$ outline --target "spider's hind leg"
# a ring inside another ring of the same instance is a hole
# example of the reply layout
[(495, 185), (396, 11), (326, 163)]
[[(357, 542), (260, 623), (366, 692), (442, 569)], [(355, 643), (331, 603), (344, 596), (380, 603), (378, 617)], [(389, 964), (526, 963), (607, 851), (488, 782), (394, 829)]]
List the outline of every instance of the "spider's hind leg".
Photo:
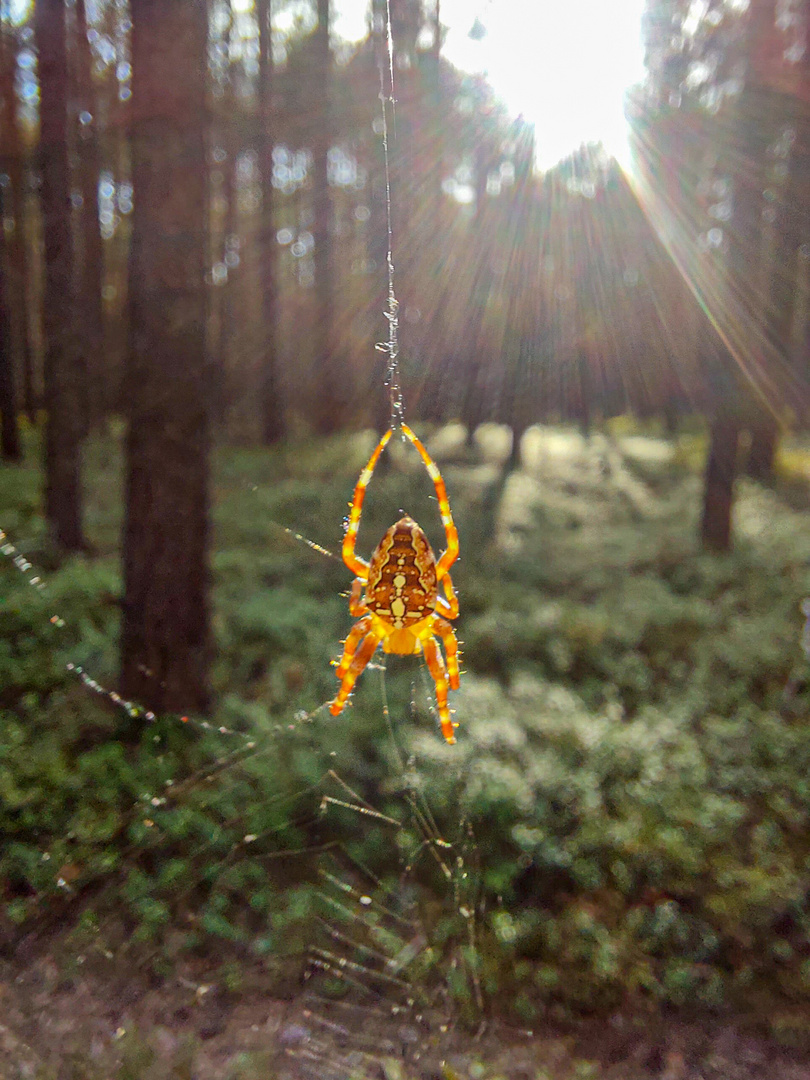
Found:
[(449, 744), (455, 744), (454, 726), (448, 705), (448, 680), (444, 662), (439, 648), (434, 637), (430, 636), (422, 639), (422, 645), (427, 665), (435, 684), (437, 706), (443, 735)]
[(441, 614), (444, 618), (452, 620), (458, 617), (459, 611), (459, 602), (449, 572), (444, 575), (441, 581), (445, 593), (445, 597), (437, 597), (436, 606), (436, 611)]
[(343, 654), (336, 670), (337, 679), (342, 680), (356, 654), (359, 643), (370, 629), (373, 621), (372, 615), (368, 614), (356, 623), (345, 640)]
[(358, 617), (363, 616), (369, 613), (369, 609), (362, 600), (362, 591), (367, 581), (358, 577), (353, 580), (349, 603), (350, 614), (354, 617)]
[(453, 627), (445, 620), (437, 617), (434, 621), (433, 626), (434, 631), (443, 641), (447, 658), (447, 665), (450, 689), (457, 690), (460, 684), (460, 675), (459, 664), (460, 658), (458, 642)]
[(351, 651), (371, 624), (373, 618), (369, 615), (354, 627), (347, 640), (343, 658), (336, 672), (341, 677), (342, 681), (337, 695), (330, 705), (330, 714), (337, 716), (342, 711), (351, 693), (355, 683), (371, 659), (380, 641), (379, 637), (374, 632), (368, 632), (360, 647), (356, 652)]

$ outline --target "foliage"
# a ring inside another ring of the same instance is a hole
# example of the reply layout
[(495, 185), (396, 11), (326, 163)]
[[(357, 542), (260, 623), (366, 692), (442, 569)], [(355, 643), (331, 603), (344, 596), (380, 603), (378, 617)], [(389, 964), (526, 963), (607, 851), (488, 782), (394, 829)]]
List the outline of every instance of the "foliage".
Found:
[(791, 998), (807, 995), (806, 939), (810, 918), (806, 889), (809, 754), (803, 723), (749, 706), (729, 718), (710, 713), (696, 718), (686, 709), (646, 707), (630, 720), (616, 704), (599, 713), (588, 709), (574, 692), (524, 675), (515, 679), (510, 692), (468, 676), (461, 705), (471, 721), (454, 769), (441, 749), (421, 735), (416, 744), (434, 805), (456, 806), (471, 823), (482, 868), (482, 897), (489, 898), (483, 918), (488, 940), (484, 980), (494, 992), (510, 976), (542, 1002), (562, 1000), (568, 1005), (604, 1005), (649, 995), (683, 1005), (696, 1001), (715, 1008), (736, 995), (777, 987)]
[[(318, 872), (330, 856), (348, 888), (368, 872), (391, 910), (420, 921), (426, 944), (412, 962), (409, 975), (428, 984), (440, 977), (466, 1014), (474, 1015), (479, 991), (529, 1022), (543, 1007), (601, 1007), (640, 998), (713, 1006), (766, 994), (796, 1001), (807, 995), (808, 753), (803, 727), (807, 703), (798, 603), (809, 590), (806, 515), (753, 484), (741, 486), (738, 511), (739, 550), (726, 558), (699, 555), (692, 549), (695, 479), (655, 441), (624, 433), (587, 440), (558, 431), (567, 455), (506, 478), (486, 466), (498, 489), (480, 486), (481, 471), (444, 465), (463, 542), (459, 572), (466, 673), (454, 702), (461, 725), (458, 745), (445, 748), (430, 714), (430, 679), (411, 658), (389, 658), (385, 676), (369, 669), (339, 721), (321, 708), (335, 689), (330, 663), (350, 622), (344, 597), (349, 572), (291, 537), (285, 528), (332, 546), (370, 436), (272, 454), (223, 449), (217, 464), (215, 579), (218, 710), (208, 727), (166, 716), (149, 723), (91, 694), (64, 666), (70, 659), (112, 687), (119, 579), (114, 559), (116, 448), (104, 439), (93, 449), (88, 517), (96, 554), (57, 566), (44, 547), (30, 485), (0, 477), (19, 545), (33, 563), (50, 565), (47, 590), (39, 593), (7, 559), (0, 562), (0, 799), (2, 923), (7, 934), (46, 914), (84, 913), (76, 932), (102, 933), (111, 948), (149, 955), (158, 968), (214, 944), (283, 978), (300, 967), (325, 904)], [(359, 547), (365, 553), (399, 507), (407, 507), (439, 542), (441, 533), (423, 470), (406, 458), (374, 478)], [(399, 928), (386, 947), (411, 945)], [(383, 688), (396, 743), (384, 724)], [(591, 467), (607, 455), (612, 469)]]

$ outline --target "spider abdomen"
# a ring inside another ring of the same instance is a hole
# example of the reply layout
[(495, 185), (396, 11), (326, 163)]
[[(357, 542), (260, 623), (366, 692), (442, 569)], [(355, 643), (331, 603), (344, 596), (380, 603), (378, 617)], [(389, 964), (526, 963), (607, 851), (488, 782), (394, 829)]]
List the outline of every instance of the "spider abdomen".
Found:
[(412, 518), (405, 516), (388, 529), (373, 554), (370, 562), (365, 593), (365, 603), (370, 611), (398, 630), (425, 619), (434, 609), (437, 597), (436, 561), (425, 533)]
[[(406, 423), (401, 424), (402, 432), (418, 452), (434, 485), (447, 545), (437, 563), (423, 530), (407, 515), (389, 529), (373, 553), (370, 565), (358, 557), (355, 551), (365, 493), (379, 457), (391, 437), (392, 429), (385, 430), (356, 484), (342, 547), (343, 560), (354, 575), (349, 604), (351, 613), (358, 619), (349, 634), (336, 673), (340, 686), (335, 698), (328, 706), (333, 717), (341, 714), (356, 682), (381, 645), (385, 652), (403, 655), (422, 653), (436, 689), (436, 701), (442, 732), (448, 744), (455, 743), (455, 724), (448, 703), (448, 690), (458, 690), (460, 679), (458, 642), (450, 622), (459, 615), (459, 605), (449, 571), (459, 552), (458, 533), (455, 527), (444, 481), (425, 447)], [(444, 643), (444, 657), (439, 643)], [(437, 595), (440, 584), (443, 596)]]

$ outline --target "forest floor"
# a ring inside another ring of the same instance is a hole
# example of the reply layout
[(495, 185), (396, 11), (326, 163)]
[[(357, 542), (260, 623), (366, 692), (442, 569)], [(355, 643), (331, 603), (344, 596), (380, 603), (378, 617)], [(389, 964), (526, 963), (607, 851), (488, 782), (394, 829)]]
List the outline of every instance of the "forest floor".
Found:
[[(532, 1023), (532, 1031), (491, 1021), (465, 1027), (450, 1009), (391, 1006), (384, 999), (332, 1001), (297, 976), (282, 985), (249, 959), (232, 981), (221, 963), (185, 958), (160, 974), (131, 965), (132, 954), (89, 945), (70, 926), (36, 925), (0, 952), (0, 1080), (316, 1080), (810, 1080), (809, 1017), (799, 1001), (782, 1028), (765, 1018), (694, 1005), (678, 1012), (630, 1007)], [(587, 664), (595, 623), (576, 624), (566, 638), (515, 639), (506, 600), (517, 593), (508, 579), (496, 618), (472, 570), (526, 560), (542, 578), (537, 590), (573, 596), (585, 611), (604, 603), (602, 635), (610, 644), (612, 598), (595, 601), (633, 563), (631, 612), (647, 601), (639, 574), (663, 572), (675, 580), (695, 549), (700, 504), (701, 437), (668, 438), (619, 429), (585, 438), (572, 429), (531, 429), (524, 440), (522, 467), (508, 476), (501, 469), (508, 452), (508, 433), (494, 427), (480, 430), (476, 451), (465, 448), (461, 429), (445, 428), (428, 443), (446, 476), (464, 541), (475, 546), (474, 517), (487, 542), (471, 556), (466, 591), (472, 617), (466, 633), (473, 670), (470, 701), (483, 685), (542, 662), (562, 681), (579, 680), (586, 698), (604, 678)], [(214, 679), (225, 720), (234, 724), (255, 701), (272, 701), (292, 716), (291, 694), (305, 710), (324, 701), (329, 681), (303, 686), (312, 655), (300, 667), (288, 654), (269, 670), (257, 658), (267, 646), (264, 625), (257, 645), (245, 632), (267, 532), (253, 521), (268, 506), (262, 487), (274, 482), (258, 452), (245, 449), (220, 464), (216, 494), (218, 603), (216, 618), (222, 653)], [(794, 590), (796, 665), (800, 669), (798, 599), (809, 591), (810, 509), (806, 451), (798, 443), (783, 450), (778, 491), (741, 481), (734, 515), (737, 544), (767, 566), (772, 547), (791, 552), (788, 569)], [(341, 510), (353, 481), (325, 507), (320, 485), (334, 485), (332, 468), (317, 453), (296, 452), (296, 482), (275, 487), (270, 516), (285, 544), (291, 528), (315, 543), (337, 545)], [(88, 515), (100, 576), (76, 589), (115, 592), (120, 505), (107, 491), (120, 480), (120, 459), (105, 446), (95, 449)], [(103, 602), (91, 618), (64, 592), (59, 595), (80, 633), (65, 648), (110, 681), (114, 676), (114, 621)], [(1, 526), (24, 531), (38, 478), (34, 467), (22, 476), (29, 495)], [(629, 702), (650, 689), (639, 674), (617, 667), (610, 676)], [(354, 440), (341, 465), (348, 477), (360, 467), (371, 443), (365, 436)], [(344, 570), (314, 555), (313, 572), (340, 583)], [(275, 612), (283, 645), (297, 638), (293, 614), (285, 624), (283, 607)], [(545, 635), (555, 601), (553, 593), (534, 630)], [(428, 498), (413, 514), (425, 521), (436, 507)], [(239, 683), (240, 705), (228, 697), (233, 682)], [(546, 568), (537, 570), (538, 537)], [(322, 634), (333, 639), (329, 616)], [(240, 630), (231, 629), (239, 609)], [(737, 568), (724, 566), (731, 581)]]
[(249, 972), (239, 993), (181, 976), (150, 982), (121, 969), (104, 971), (88, 957), (87, 970), (77, 970), (75, 952), (52, 940), (43, 952), (43, 942), (26, 942), (14, 959), (0, 962), (0, 1077), (4, 1080), (318, 1080), (810, 1080), (810, 1055), (765, 1036), (749, 1018), (623, 1012), (525, 1031), (495, 1022), (483, 1022), (472, 1031), (439, 1012), (393, 1011), (382, 1006), (344, 1002), (341, 1008), (303, 991), (281, 999), (261, 987), (261, 975), (252, 981)]
[(300, 987), (280, 996), (259, 970), (243, 969), (238, 992), (216, 983), (216, 969), (202, 963), (166, 978), (145, 978), (114, 962), (78, 953), (66, 934), (41, 938), (31, 935), (0, 963), (0, 1079), (5, 1080), (810, 1080), (810, 1052), (768, 1035), (754, 1018), (727, 1012), (709, 1016), (693, 1009), (678, 1013), (618, 1010), (611, 1014), (522, 1029), (492, 1020), (465, 1027), (441, 1011), (392, 1008), (366, 999), (336, 1003)]

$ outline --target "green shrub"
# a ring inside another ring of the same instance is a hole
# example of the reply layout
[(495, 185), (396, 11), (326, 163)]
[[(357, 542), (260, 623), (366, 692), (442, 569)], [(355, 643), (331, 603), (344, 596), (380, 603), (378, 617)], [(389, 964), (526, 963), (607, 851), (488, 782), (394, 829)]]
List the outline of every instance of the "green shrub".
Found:
[[(120, 463), (115, 445), (100, 439), (91, 449), (88, 519), (96, 556), (60, 562), (46, 544), (37, 510), (36, 471), (0, 470), (0, 495), (30, 559), (45, 571), (49, 589), (40, 593), (4, 558), (0, 562), (0, 919), (10, 933), (44, 911), (89, 913), (120, 927), (118, 942), (169, 963), (179, 950), (215, 947), (290, 969), (307, 954), (319, 916), (343, 926), (334, 905), (326, 916), (322, 872), (327, 859), (346, 896), (364, 889), (390, 913), (376, 923), (364, 907), (358, 932), (408, 962), (409, 979), (443, 983), (464, 1014), (473, 1016), (482, 995), (513, 1004), (525, 1023), (544, 1005), (609, 1006), (636, 996), (709, 1006), (765, 992), (801, 1001), (810, 989), (807, 953), (810, 784), (804, 724), (808, 699), (798, 603), (810, 591), (808, 518), (751, 485), (740, 485), (738, 551), (722, 558), (698, 554), (694, 541), (696, 485), (669, 469), (646, 515), (603, 480), (538, 483), (536, 519), (505, 554), (491, 496), (463, 468), (446, 469), (464, 553), (453, 574), (461, 595), (465, 675), (451, 702), (461, 723), (457, 746), (444, 746), (434, 714), (432, 682), (419, 657), (376, 657), (386, 672), (368, 669), (343, 715), (332, 719), (325, 707), (335, 690), (333, 660), (349, 627), (349, 570), (294, 539), (287, 528), (335, 550), (366, 440), (344, 439), (324, 447), (304, 446), (301, 457), (226, 449), (217, 462), (213, 614), (218, 656), (211, 676), (219, 704), (207, 727), (164, 716), (150, 724), (92, 693), (66, 667), (79, 664), (108, 688), (114, 686), (120, 583), (116, 552)], [(402, 507), (417, 516), (440, 547), (439, 517), (423, 470), (406, 468), (375, 476), (359, 546), (366, 555)], [(357, 931), (356, 905), (343, 913)]]
[(492, 977), (498, 986), (521, 954), (537, 961), (524, 975), (535, 980), (538, 994), (590, 1005), (618, 1001), (633, 990), (683, 1004), (695, 998), (716, 1006), (743, 985), (775, 979), (780, 988), (804, 988), (803, 943), (810, 912), (805, 881), (810, 852), (808, 784), (810, 749), (802, 724), (788, 725), (779, 716), (751, 708), (730, 719), (708, 716), (696, 724), (688, 714), (648, 707), (629, 720), (615, 707), (595, 713), (570, 691), (527, 677), (518, 678), (509, 693), (468, 675), (458, 702), (465, 737), (451, 750), (420, 732), (411, 744), (422, 762), (433, 805), (470, 821), (482, 870), (482, 887), (495, 905), (486, 921), (487, 958), (501, 973)]

